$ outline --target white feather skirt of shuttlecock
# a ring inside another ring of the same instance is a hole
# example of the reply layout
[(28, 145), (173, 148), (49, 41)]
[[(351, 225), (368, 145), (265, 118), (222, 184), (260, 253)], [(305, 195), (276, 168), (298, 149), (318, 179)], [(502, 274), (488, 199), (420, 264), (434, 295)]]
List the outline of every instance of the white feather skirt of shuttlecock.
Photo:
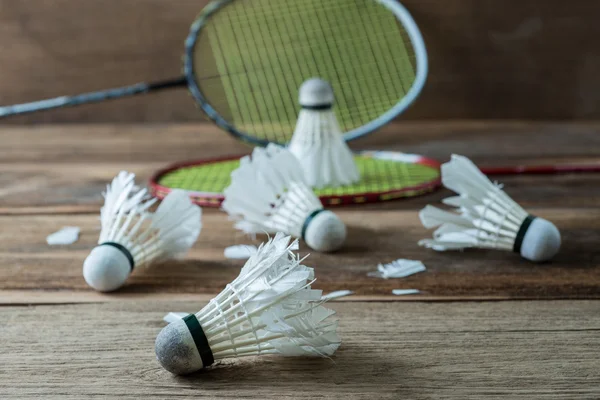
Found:
[(153, 214), (149, 209), (157, 200), (148, 198), (147, 190), (137, 188), (134, 183), (134, 175), (122, 171), (113, 181), (105, 193), (105, 203), (101, 210), (101, 231), (98, 243), (115, 242), (125, 247), (131, 254), (137, 267), (143, 266), (151, 262), (165, 259), (179, 257), (185, 254), (197, 240), (201, 230), (201, 208), (193, 204), (184, 190), (174, 190), (168, 194)]
[(243, 232), (251, 234), (284, 232), (300, 238), (303, 224), (306, 219), (312, 212), (323, 208), (322, 204), (307, 185), (303, 174), (298, 162), (291, 153), (282, 147), (271, 144), (265, 148), (255, 148), (251, 157), (245, 157), (241, 159), (239, 168), (231, 174), (231, 185), (224, 190), (225, 199), (221, 206), (235, 222), (235, 227)]
[(453, 213), (428, 205), (419, 214), (421, 221), (426, 228), (440, 227), (433, 233), (433, 239), (420, 240), (419, 244), (439, 251), (461, 249), (471, 247), (494, 249), (512, 250), (518, 232), (523, 222), (529, 214), (503, 191), (501, 186), (493, 183), (466, 157), (453, 155), (451, 161), (442, 166), (442, 184), (459, 195), (443, 199), (443, 203), (456, 208)]
[(289, 150), (299, 160), (309, 185), (316, 188), (335, 187), (354, 184), (360, 180), (360, 175), (352, 153), (345, 141), (333, 110), (308, 110), (304, 109), (300, 111), (295, 131), (289, 145)]
[(260, 247), (257, 253), (250, 258), (241, 270), (240, 275), (206, 306), (195, 315), (203, 329), (215, 359), (266, 354), (280, 354), (286, 356), (331, 356), (339, 346), (341, 341), (337, 333), (338, 320), (330, 318), (335, 312), (322, 306), (322, 291), (310, 288), (314, 278), (314, 270), (302, 264), (302, 260), (291, 251), (298, 246), (295, 240), (290, 245), (290, 237), (280, 233)]

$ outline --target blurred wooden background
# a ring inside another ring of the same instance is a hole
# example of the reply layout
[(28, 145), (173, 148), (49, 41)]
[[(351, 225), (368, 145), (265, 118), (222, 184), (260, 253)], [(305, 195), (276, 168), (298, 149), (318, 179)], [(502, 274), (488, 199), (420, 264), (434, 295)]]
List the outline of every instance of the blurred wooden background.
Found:
[[(403, 0), (423, 31), (430, 54), (431, 73), (425, 90), (418, 102), (402, 117), (408, 119), (597, 119), (600, 115), (600, 46), (596, 43), (600, 33), (600, 1), (588, 0)], [(0, 0), (0, 104), (10, 104), (178, 76), (183, 45), (190, 23), (208, 0)], [(199, 121), (203, 118), (184, 89), (131, 99), (42, 113), (6, 120), (11, 123), (111, 122), (136, 122)]]

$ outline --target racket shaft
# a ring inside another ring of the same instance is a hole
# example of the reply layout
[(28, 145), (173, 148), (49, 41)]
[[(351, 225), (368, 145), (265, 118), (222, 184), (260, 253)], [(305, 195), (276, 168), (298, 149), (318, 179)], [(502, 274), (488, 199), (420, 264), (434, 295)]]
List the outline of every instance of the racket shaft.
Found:
[(98, 102), (141, 94), (166, 89), (184, 86), (188, 83), (184, 77), (176, 79), (154, 83), (140, 83), (128, 86), (87, 93), (73, 96), (63, 96), (55, 98), (26, 103), (12, 105), (10, 106), (0, 107), (0, 118), (58, 108)]

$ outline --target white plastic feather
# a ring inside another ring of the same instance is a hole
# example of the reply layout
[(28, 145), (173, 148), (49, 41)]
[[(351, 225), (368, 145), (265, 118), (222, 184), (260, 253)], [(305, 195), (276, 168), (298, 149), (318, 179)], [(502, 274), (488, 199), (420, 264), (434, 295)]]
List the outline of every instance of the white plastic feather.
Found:
[(51, 246), (60, 245), (69, 245), (74, 243), (78, 240), (80, 232), (80, 228), (73, 226), (67, 226), (47, 236), (46, 239), (47, 244)]
[(442, 200), (445, 204), (456, 208), (453, 212), (445, 211), (429, 205), (424, 208), (419, 214), (421, 221), (426, 228), (440, 227), (433, 233), (433, 238), (419, 241), (420, 245), (439, 251), (462, 249), (472, 247), (513, 251), (519, 251), (523, 257), (535, 261), (544, 261), (554, 256), (560, 248), (560, 234), (553, 224), (543, 219), (531, 216), (505, 193), (500, 185), (493, 183), (466, 157), (453, 155), (451, 161), (442, 165), (442, 184), (459, 195)]
[[(280, 354), (286, 356), (306, 355), (327, 357), (333, 354), (341, 342), (337, 332), (337, 320), (331, 318), (335, 312), (322, 306), (322, 291), (310, 288), (314, 280), (314, 269), (302, 265), (302, 260), (291, 251), (295, 244), (289, 245), (290, 237), (280, 233), (259, 248), (257, 253), (250, 258), (240, 272), (239, 276), (201, 310), (194, 315), (201, 327), (215, 360), (231, 357), (238, 357), (265, 354)], [(198, 353), (192, 352), (186, 356), (194, 360), (180, 360), (186, 353), (178, 346), (185, 346), (187, 342), (180, 335), (188, 329), (172, 317), (171, 322), (158, 336), (156, 346), (158, 359), (167, 370), (177, 373), (193, 372), (180, 370), (182, 362), (188, 370), (191, 365), (202, 366), (202, 360), (196, 360)]]
[(188, 315), (188, 313), (180, 312), (170, 312), (164, 316), (163, 319), (165, 322), (170, 323), (183, 319), (184, 317)]
[(392, 292), (392, 294), (399, 296), (406, 295), (420, 294), (420, 290), (416, 289), (393, 289)]
[(403, 278), (426, 270), (426, 268), (422, 262), (415, 260), (399, 259), (387, 264), (379, 264), (377, 271), (368, 273), (368, 276), (386, 279), (395, 278)]
[(224, 252), (224, 256), (229, 259), (247, 259), (253, 255), (257, 252), (257, 247), (253, 245), (236, 245), (225, 248)]
[(247, 156), (241, 159), (239, 168), (231, 174), (231, 185), (224, 190), (225, 199), (221, 206), (235, 222), (235, 227), (248, 234), (284, 232), (298, 238), (303, 238), (311, 248), (321, 251), (335, 251), (344, 243), (346, 232), (345, 226), (333, 212), (323, 210), (322, 204), (307, 185), (299, 163), (291, 153), (282, 147), (270, 143), (266, 148), (255, 148), (251, 157)]
[(123, 284), (133, 268), (141, 267), (162, 260), (184, 256), (198, 238), (201, 230), (201, 209), (192, 203), (187, 193), (181, 190), (174, 190), (166, 196), (153, 214), (149, 209), (157, 200), (148, 197), (146, 189), (140, 189), (135, 187), (133, 174), (121, 172), (108, 187), (104, 195), (105, 202), (101, 210), (101, 230), (98, 243), (84, 262), (84, 277), (89, 285), (100, 291), (108, 291), (115, 290)]
[(354, 292), (350, 290), (337, 290), (339, 291), (334, 291), (322, 296), (321, 300), (327, 300), (327, 301), (336, 299), (349, 296), (354, 294)]
[(352, 152), (345, 141), (333, 109), (333, 90), (328, 82), (314, 78), (307, 81), (301, 86), (299, 98), (300, 103), (303, 108), (300, 112), (295, 130), (289, 146), (290, 151), (299, 160), (309, 185), (318, 188), (348, 185), (360, 181), (360, 176)]

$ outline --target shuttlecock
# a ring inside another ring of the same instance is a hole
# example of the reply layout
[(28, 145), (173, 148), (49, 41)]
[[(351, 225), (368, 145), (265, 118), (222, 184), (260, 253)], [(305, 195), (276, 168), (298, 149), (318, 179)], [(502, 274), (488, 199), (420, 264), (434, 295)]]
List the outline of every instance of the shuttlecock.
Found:
[(341, 247), (346, 237), (346, 228), (342, 221), (332, 212), (324, 209), (320, 201), (308, 186), (303, 173), (295, 157), (288, 151), (282, 147), (270, 143), (266, 148), (255, 148), (251, 157), (247, 156), (241, 159), (240, 167), (231, 174), (231, 185), (224, 190), (225, 199), (221, 206), (236, 222), (235, 227), (249, 234), (282, 232), (305, 240), (308, 246), (318, 251), (334, 251)]
[(299, 91), (299, 101), (302, 108), (300, 112), (295, 130), (288, 148), (300, 162), (310, 186), (318, 188), (348, 185), (360, 181), (360, 176), (352, 154), (344, 139), (336, 117), (333, 111), (334, 95), (331, 85), (322, 79), (315, 78), (304, 81)]
[(457, 213), (445, 211), (429, 205), (422, 210), (419, 215), (423, 225), (427, 228), (439, 227), (434, 233), (434, 238), (419, 241), (420, 245), (439, 251), (473, 248), (497, 249), (517, 252), (526, 259), (537, 262), (549, 260), (558, 253), (561, 243), (561, 236), (556, 226), (547, 220), (530, 215), (505, 193), (500, 185), (492, 183), (470, 160), (463, 156), (453, 155), (451, 161), (442, 166), (442, 181), (444, 186), (460, 195), (442, 200), (445, 204), (456, 207)]
[(192, 203), (187, 194), (180, 190), (175, 190), (168, 194), (153, 214), (149, 209), (157, 200), (149, 198), (146, 189), (140, 189), (135, 186), (133, 174), (122, 171), (111, 183), (104, 194), (105, 202), (101, 210), (101, 231), (98, 244), (84, 261), (83, 274), (87, 284), (99, 291), (113, 291), (122, 286), (134, 268), (144, 266), (157, 261), (183, 256), (195, 242), (201, 232), (201, 209)]
[(341, 342), (337, 334), (337, 320), (330, 318), (335, 312), (322, 306), (322, 291), (310, 288), (314, 280), (314, 269), (301, 265), (303, 261), (291, 251), (295, 244), (289, 245), (290, 237), (280, 233), (260, 247), (257, 253), (250, 258), (240, 272), (239, 276), (201, 310), (182, 319), (177, 319), (177, 313), (170, 316), (171, 323), (162, 329), (156, 339), (155, 348), (158, 361), (166, 370), (179, 375), (191, 373), (211, 365), (216, 360), (225, 358), (273, 354), (288, 356), (312, 356), (329, 357), (336, 351)]

